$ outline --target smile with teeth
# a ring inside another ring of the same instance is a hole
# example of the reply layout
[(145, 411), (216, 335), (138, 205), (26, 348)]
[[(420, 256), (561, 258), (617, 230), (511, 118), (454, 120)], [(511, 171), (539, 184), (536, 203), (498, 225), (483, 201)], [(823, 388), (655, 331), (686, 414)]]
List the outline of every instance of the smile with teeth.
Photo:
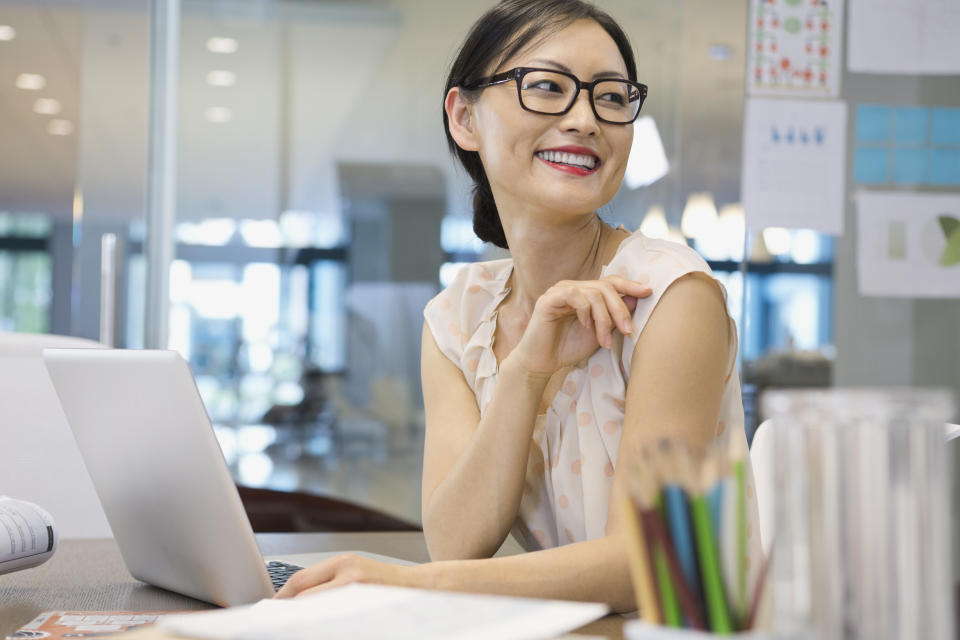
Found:
[(540, 151), (536, 153), (538, 157), (548, 162), (567, 165), (585, 169), (592, 170), (597, 165), (598, 159), (594, 156), (554, 151)]

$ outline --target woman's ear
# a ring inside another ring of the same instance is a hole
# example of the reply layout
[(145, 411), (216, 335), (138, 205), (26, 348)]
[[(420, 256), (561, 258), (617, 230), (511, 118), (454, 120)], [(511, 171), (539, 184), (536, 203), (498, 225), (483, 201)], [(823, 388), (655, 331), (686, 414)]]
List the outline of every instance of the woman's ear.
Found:
[(459, 87), (452, 87), (448, 92), (444, 103), (444, 107), (447, 115), (449, 132), (459, 147), (467, 151), (477, 151), (479, 147), (477, 133), (474, 126), (473, 111), (473, 106), (463, 95)]

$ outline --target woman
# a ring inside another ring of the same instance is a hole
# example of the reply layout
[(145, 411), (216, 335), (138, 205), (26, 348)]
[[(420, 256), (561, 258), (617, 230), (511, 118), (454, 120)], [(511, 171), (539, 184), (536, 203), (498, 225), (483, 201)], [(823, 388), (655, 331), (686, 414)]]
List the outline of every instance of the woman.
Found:
[[(733, 437), (743, 438), (743, 412), (734, 364), (735, 338), (722, 290), (701, 258), (686, 247), (607, 226), (594, 212), (613, 197), (621, 184), (645, 87), (637, 82), (632, 50), (623, 32), (608, 15), (578, 0), (504, 0), (479, 19), (450, 70), (444, 104), (444, 119), (451, 148), (476, 182), (474, 228), (481, 238), (511, 250), (512, 259), (469, 265), (425, 309), (422, 356), (426, 427), (422, 498), (424, 531), (433, 563), (410, 568), (383, 565), (364, 558), (342, 556), (297, 573), (280, 593), (284, 596), (360, 581), (528, 596), (607, 602), (617, 612), (636, 608), (612, 500), (627, 460), (637, 460), (643, 442), (666, 436), (706, 445), (729, 425)], [(490, 559), (511, 531), (531, 553)]]

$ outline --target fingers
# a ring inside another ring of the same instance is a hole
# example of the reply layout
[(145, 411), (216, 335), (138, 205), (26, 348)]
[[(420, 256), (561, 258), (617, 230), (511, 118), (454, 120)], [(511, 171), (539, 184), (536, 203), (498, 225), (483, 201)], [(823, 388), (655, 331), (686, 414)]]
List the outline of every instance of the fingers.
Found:
[(346, 558), (345, 556), (337, 556), (301, 570), (293, 574), (279, 591), (275, 594), (275, 598), (287, 598), (296, 596), (305, 591), (317, 586), (329, 583), (336, 577), (339, 570)]
[(593, 316), (596, 337), (598, 344), (606, 348), (612, 347), (612, 332), (614, 328), (614, 322), (608, 307), (609, 302), (602, 291), (598, 288), (584, 287), (580, 292), (590, 303), (592, 318)]
[(652, 289), (645, 283), (636, 282), (617, 275), (611, 275), (603, 278), (600, 282), (608, 282), (616, 288), (620, 295), (628, 295), (637, 298), (646, 298), (652, 294)]

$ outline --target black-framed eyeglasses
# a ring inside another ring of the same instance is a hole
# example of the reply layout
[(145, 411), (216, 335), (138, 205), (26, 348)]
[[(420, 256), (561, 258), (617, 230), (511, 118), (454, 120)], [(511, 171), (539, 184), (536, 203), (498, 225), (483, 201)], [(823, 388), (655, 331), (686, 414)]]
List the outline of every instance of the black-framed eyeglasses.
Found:
[(535, 113), (547, 115), (563, 115), (572, 108), (582, 89), (586, 89), (590, 95), (590, 103), (597, 120), (613, 124), (630, 124), (637, 118), (647, 94), (648, 87), (642, 83), (616, 78), (604, 78), (585, 83), (572, 74), (557, 70), (527, 67), (518, 67), (479, 80), (463, 87), (469, 90), (478, 89), (501, 84), (514, 80), (517, 88), (518, 98), (523, 109)]

